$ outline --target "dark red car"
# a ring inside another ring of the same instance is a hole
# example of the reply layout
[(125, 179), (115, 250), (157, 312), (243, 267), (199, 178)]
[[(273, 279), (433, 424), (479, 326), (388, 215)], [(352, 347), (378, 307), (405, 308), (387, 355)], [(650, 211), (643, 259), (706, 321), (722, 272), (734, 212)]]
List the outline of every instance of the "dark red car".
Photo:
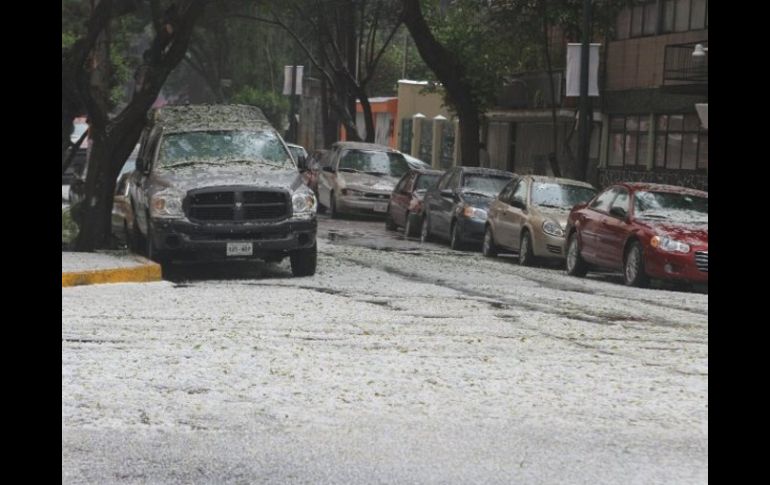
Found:
[(570, 213), (567, 224), (567, 274), (583, 277), (589, 269), (622, 270), (626, 284), (632, 286), (645, 286), (650, 278), (676, 280), (708, 284), (708, 192), (667, 185), (640, 183), (620, 183), (607, 188), (588, 203), (575, 206)]
[(399, 226), (404, 227), (404, 234), (408, 237), (418, 235), (422, 224), (423, 210), (423, 198), (428, 188), (435, 184), (444, 172), (439, 170), (421, 169), (411, 168), (399, 181), (391, 194), (386, 216), (386, 229), (394, 230)]

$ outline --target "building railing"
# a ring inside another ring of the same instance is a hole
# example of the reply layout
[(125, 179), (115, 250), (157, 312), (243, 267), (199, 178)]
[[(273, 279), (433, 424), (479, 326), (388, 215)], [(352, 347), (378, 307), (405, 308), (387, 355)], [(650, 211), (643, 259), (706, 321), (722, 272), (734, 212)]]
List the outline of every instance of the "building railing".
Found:
[(709, 46), (707, 41), (703, 41), (693, 43), (666, 45), (665, 50), (663, 81), (664, 85), (669, 84), (679, 84), (683, 83), (692, 84), (708, 84), (708, 55), (697, 58), (692, 55), (694, 51), (696, 44), (701, 44), (705, 47)]

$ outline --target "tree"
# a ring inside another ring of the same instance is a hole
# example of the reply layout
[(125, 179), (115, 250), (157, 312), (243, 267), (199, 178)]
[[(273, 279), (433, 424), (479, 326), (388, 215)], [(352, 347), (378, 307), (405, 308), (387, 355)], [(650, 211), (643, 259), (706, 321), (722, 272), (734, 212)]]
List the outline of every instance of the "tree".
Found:
[(331, 91), (331, 96), (324, 98), (345, 128), (349, 139), (359, 140), (355, 116), (355, 101), (359, 100), (362, 106), (367, 141), (374, 141), (374, 122), (368, 94), (368, 85), (375, 77), (379, 63), (401, 24), (401, 18), (396, 0), (306, 0), (302, 1), (292, 0), (281, 6), (267, 6), (267, 16), (260, 15), (244, 16), (278, 26), (285, 30), (301, 49), (322, 79), (323, 85)]
[(489, 8), (481, 2), (470, 0), (459, 0), (449, 6), (444, 2), (425, 2), (427, 9), (424, 15), (420, 0), (402, 0), (404, 22), (408, 29), (423, 60), (433, 72), (444, 89), (446, 102), (458, 116), (460, 125), (460, 148), (462, 164), (468, 166), (479, 166), (479, 142), (480, 116), (493, 103), (495, 90), (501, 73), (505, 71), (508, 63), (504, 55), (504, 46), (500, 46), (499, 35), (490, 29)]
[(84, 36), (74, 43), (70, 55), (73, 62), (74, 82), (77, 94), (86, 109), (90, 126), (91, 146), (85, 183), (85, 202), (74, 211), (80, 227), (75, 246), (75, 250), (88, 251), (109, 245), (112, 198), (118, 173), (139, 139), (145, 117), (158, 95), (171, 70), (181, 61), (186, 51), (195, 23), (202, 14), (204, 6), (203, 0), (186, 0), (171, 4), (163, 11), (159, 0), (150, 0), (154, 37), (150, 46), (144, 53), (141, 65), (136, 73), (134, 90), (127, 104), (116, 116), (110, 116), (104, 93), (108, 91), (109, 45), (109, 29), (114, 20), (121, 16), (136, 12), (140, 2), (129, 0), (100, 0), (91, 10)]

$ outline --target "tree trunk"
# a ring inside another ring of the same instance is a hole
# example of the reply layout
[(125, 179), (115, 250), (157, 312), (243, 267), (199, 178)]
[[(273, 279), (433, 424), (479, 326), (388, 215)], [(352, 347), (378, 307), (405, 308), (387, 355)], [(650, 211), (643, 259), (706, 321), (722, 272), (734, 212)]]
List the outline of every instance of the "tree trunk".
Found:
[(358, 94), (362, 107), (366, 133), (364, 142), (374, 143), (375, 139), (375, 129), (372, 110), (368, 96), (362, 87)]
[(110, 242), (112, 204), (117, 175), (138, 141), (147, 114), (171, 71), (180, 63), (187, 49), (194, 25), (202, 13), (204, 4), (201, 0), (189, 0), (180, 7), (175, 5), (167, 11), (161, 27), (144, 57), (145, 62), (138, 71), (136, 87), (131, 99), (124, 109), (115, 118), (110, 118), (95, 95), (100, 87), (94, 85), (93, 69), (101, 67), (86, 61), (93, 52), (97, 36), (101, 35), (109, 23), (111, 2), (104, 0), (97, 7), (90, 19), (88, 37), (91, 42), (89, 47), (80, 53), (76, 67), (78, 92), (88, 111), (92, 141), (85, 184), (85, 200), (73, 211), (80, 230), (74, 246), (76, 251), (91, 251), (100, 247), (108, 247)]
[(456, 109), (460, 121), (461, 153), (461, 163), (465, 166), (479, 166), (479, 111), (472, 95), (473, 91), (470, 83), (466, 79), (464, 65), (434, 37), (421, 11), (419, 0), (401, 0), (404, 8), (403, 18), (406, 25), (424, 62), (434, 73), (445, 89), (449, 99)]
[(480, 148), (479, 143), (479, 133), (480, 129), (479, 114), (477, 107), (472, 101), (466, 101), (462, 105), (458, 105), (457, 112), (459, 118), (460, 138), (460, 165), (465, 166), (476, 167), (480, 166), (479, 153)]

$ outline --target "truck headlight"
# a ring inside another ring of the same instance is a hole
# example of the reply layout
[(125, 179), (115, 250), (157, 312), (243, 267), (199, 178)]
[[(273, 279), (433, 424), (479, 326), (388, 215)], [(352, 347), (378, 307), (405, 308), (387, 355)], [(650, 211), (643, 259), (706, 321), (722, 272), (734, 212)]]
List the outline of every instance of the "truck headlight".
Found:
[(667, 236), (660, 236), (656, 235), (651, 239), (650, 244), (652, 247), (660, 249), (667, 252), (676, 252), (687, 253), (690, 251), (690, 247), (688, 244), (672, 239)]
[(306, 192), (294, 193), (292, 197), (293, 215), (299, 215), (310, 216), (316, 212), (317, 202), (314, 194)]
[(172, 190), (167, 189), (156, 193), (151, 196), (150, 205), (150, 215), (154, 218), (179, 218), (184, 217), (182, 200), (185, 194)]
[(557, 237), (564, 237), (564, 232), (560, 225), (553, 221), (547, 220), (542, 225), (543, 232), (549, 235)]

